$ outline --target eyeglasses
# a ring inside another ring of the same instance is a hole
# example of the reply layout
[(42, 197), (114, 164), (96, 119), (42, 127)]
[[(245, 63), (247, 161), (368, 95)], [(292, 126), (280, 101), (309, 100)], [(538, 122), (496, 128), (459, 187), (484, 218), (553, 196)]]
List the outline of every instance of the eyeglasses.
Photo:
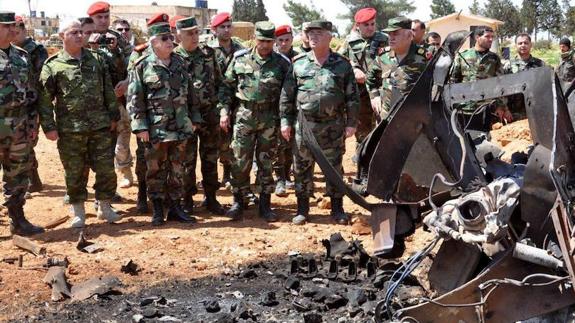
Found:
[(117, 28), (116, 30), (119, 32), (126, 32), (130, 31), (130, 28)]
[(173, 35), (164, 35), (161, 38), (160, 37), (161, 41), (165, 42), (169, 40), (172, 41), (176, 40), (175, 39)]

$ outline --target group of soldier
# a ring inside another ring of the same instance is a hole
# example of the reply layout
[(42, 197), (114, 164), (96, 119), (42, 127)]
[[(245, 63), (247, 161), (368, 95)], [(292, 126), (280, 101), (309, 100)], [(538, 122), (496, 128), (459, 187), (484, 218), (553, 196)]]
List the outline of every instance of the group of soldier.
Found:
[[(227, 12), (212, 17), (211, 27), (216, 38), (206, 44), (199, 41), (201, 29), (194, 17), (171, 17), (161, 12), (147, 20), (148, 42), (137, 46), (130, 45), (130, 23), (121, 19), (110, 24), (110, 5), (105, 2), (96, 2), (88, 8), (88, 17), (61, 22), (59, 29), (64, 48), (50, 58), (43, 47), (27, 37), (23, 21), (10, 12), (0, 12), (0, 113), (3, 120), (0, 142), (3, 148), (4, 194), (13, 233), (28, 235), (44, 231), (26, 220), (23, 210), (26, 192), (42, 190), (33, 149), (37, 142), (39, 124), (48, 140), (56, 141), (65, 173), (66, 199), (73, 213), (72, 228), (85, 226), (88, 175), (91, 169), (95, 174), (94, 186), (98, 218), (113, 224), (122, 218), (111, 205), (118, 198), (116, 170), (120, 175), (120, 187), (129, 187), (133, 183), (129, 142), (131, 133), (137, 137), (136, 172), (138, 186), (137, 211), (148, 213), (148, 199), (152, 205), (152, 225), (161, 225), (167, 220), (195, 222), (193, 195), (198, 192), (195, 169), (199, 150), (204, 198), (202, 204), (209, 212), (239, 220), (254, 195), (251, 186), (259, 194), (258, 214), (268, 222), (278, 218), (271, 206), (271, 193), (284, 198), (292, 184), (290, 173), (294, 174), (297, 211), (292, 220), (293, 224), (303, 224), (309, 219), (310, 197), (314, 196), (314, 156), (305, 132), (313, 134), (317, 145), (331, 165), (342, 174), (346, 138), (355, 136), (358, 147), (378, 123), (387, 121), (400, 97), (407, 95), (432, 57), (440, 50), (441, 38), (436, 32), (427, 33), (423, 22), (402, 17), (390, 19), (386, 28), (378, 32), (375, 8), (364, 8), (355, 13), (353, 30), (337, 51), (331, 51), (332, 25), (329, 21), (311, 21), (302, 25), (302, 46), (293, 48), (293, 30), (289, 25), (277, 26), (267, 21), (255, 23), (255, 47), (246, 48), (232, 36), (232, 18)], [(490, 50), (495, 34), (491, 28), (481, 25), (474, 32), (474, 46), (455, 57), (450, 82), (467, 82), (541, 66), (544, 62), (531, 56), (531, 38), (527, 33), (516, 36), (517, 56), (503, 64), (498, 55)], [(461, 106), (461, 117), (469, 127), (488, 132), (493, 116), (511, 122), (514, 99), (493, 101), (479, 114), (480, 101)], [(336, 223), (345, 224), (350, 220), (343, 208), (343, 194), (327, 180), (325, 194), (331, 198), (331, 216)], [(575, 78), (575, 58), (568, 42), (558, 73), (561, 79)], [(221, 185), (232, 186), (233, 203), (227, 211), (218, 201), (215, 195)], [(250, 176), (254, 162), (257, 166), (256, 183), (251, 185)], [(218, 181), (217, 160), (223, 164), (223, 179)], [(365, 185), (368, 173), (358, 173), (358, 181)]]

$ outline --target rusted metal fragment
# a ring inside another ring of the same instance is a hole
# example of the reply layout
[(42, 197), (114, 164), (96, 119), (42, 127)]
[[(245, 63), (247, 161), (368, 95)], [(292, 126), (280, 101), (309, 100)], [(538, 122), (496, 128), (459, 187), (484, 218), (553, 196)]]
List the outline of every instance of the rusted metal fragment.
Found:
[(58, 266), (54, 266), (49, 269), (46, 275), (43, 280), (44, 282), (52, 287), (52, 292), (51, 297), (52, 301), (62, 301), (66, 297), (71, 298), (71, 293), (70, 288), (65, 275), (65, 267)]
[(88, 241), (85, 237), (83, 233), (84, 232), (81, 232), (76, 246), (77, 250), (88, 253), (96, 253), (105, 249), (101, 246), (93, 242)]
[(117, 277), (113, 276), (105, 276), (91, 279), (73, 286), (71, 290), (72, 298), (73, 301), (81, 301), (89, 298), (95, 295), (102, 295), (110, 292), (115, 290), (121, 285), (121, 281)]
[(64, 216), (51, 222), (44, 226), (45, 229), (53, 229), (57, 227), (62, 224), (66, 223), (69, 219), (70, 217), (71, 216), (68, 215)]
[(46, 255), (46, 248), (42, 246), (40, 246), (27, 238), (16, 235), (12, 236), (13, 243), (15, 246), (30, 252), (36, 256), (42, 256)]

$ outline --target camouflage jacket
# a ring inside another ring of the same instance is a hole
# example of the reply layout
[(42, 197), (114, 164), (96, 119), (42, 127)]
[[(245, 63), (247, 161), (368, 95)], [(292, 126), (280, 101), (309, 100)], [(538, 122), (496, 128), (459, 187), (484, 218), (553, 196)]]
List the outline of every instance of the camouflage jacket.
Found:
[(371, 38), (363, 38), (357, 31), (353, 31), (345, 40), (342, 46), (337, 52), (349, 59), (353, 67), (361, 70), (365, 73), (376, 59), (382, 49), (387, 46), (387, 36), (380, 32), (376, 32)]
[(130, 80), (127, 95), (127, 109), (131, 118), (131, 128), (134, 133), (148, 131), (152, 143), (184, 140), (192, 136), (192, 122), (197, 123), (202, 121), (197, 108), (193, 106), (193, 85), (187, 72), (188, 66), (181, 56), (174, 53), (171, 56), (169, 67), (162, 63), (152, 51), (149, 55), (142, 56), (135, 64), (130, 76)]
[(232, 38), (231, 43), (231, 48), (229, 52), (225, 51), (224, 47), (220, 46), (217, 38), (216, 38), (209, 42), (208, 46), (216, 50), (216, 55), (219, 66), (222, 73), (225, 73), (226, 69), (233, 59), (234, 53), (245, 48), (241, 43), (239, 39)]
[(219, 89), (218, 97), (219, 101), (218, 107), (221, 116), (229, 114), (234, 96), (241, 100), (259, 104), (268, 103), (277, 103), (280, 96), (283, 83), (290, 66), (290, 62), (286, 57), (274, 52), (267, 58), (261, 58), (257, 53), (256, 48), (251, 49), (246, 49), (235, 53), (233, 58), (224, 75), (222, 85)]
[(366, 76), (366, 82), (369, 89), (371, 98), (381, 97), (382, 106), (381, 107), (382, 111), (377, 111), (381, 117), (389, 112), (393, 103), (409, 93), (421, 74), (425, 69), (428, 62), (426, 51), (422, 48), (412, 43), (406, 55), (400, 62), (393, 51), (386, 49), (375, 61), (370, 67)]
[(128, 73), (132, 70), (135, 63), (140, 58), (145, 55), (148, 55), (152, 53), (150, 45), (146, 43), (136, 46), (134, 49), (131, 53), (128, 59), (127, 68)]
[(575, 78), (575, 50), (571, 50), (561, 54), (561, 61), (559, 65), (556, 70), (557, 75), (562, 83), (572, 83)]
[(302, 110), (310, 121), (321, 121), (344, 120), (347, 126), (356, 127), (360, 98), (352, 66), (347, 59), (339, 54), (332, 52), (323, 65), (319, 65), (315, 60), (313, 52), (309, 52), (295, 57), (291, 69), (286, 78), (282, 91), (280, 102), (280, 108), (281, 126), (293, 126), (297, 117), (298, 110)]
[(222, 76), (217, 61), (215, 54), (215, 50), (206, 45), (201, 44), (194, 51), (189, 52), (181, 46), (176, 47), (174, 50), (175, 53), (183, 57), (188, 64), (188, 72), (193, 85), (194, 97), (193, 105), (198, 107), (204, 121), (211, 116), (207, 112), (214, 112), (216, 116), (220, 114), (216, 112), (217, 98), (217, 90), (221, 81)]
[(508, 61), (504, 65), (503, 70), (505, 74), (512, 74), (527, 70), (533, 68), (541, 67), (546, 64), (540, 59), (530, 56), (527, 61), (522, 60), (519, 56), (515, 56), (514, 58)]
[(452, 66), (450, 74), (450, 82), (455, 83), (470, 82), (488, 78), (498, 76), (503, 74), (503, 67), (500, 59), (498, 55), (490, 51), (487, 51), (483, 53), (479, 52), (473, 48), (462, 51), (457, 55)]
[(106, 60), (106, 64), (111, 78), (112, 86), (114, 86), (119, 82), (126, 79), (127, 75), (127, 66), (125, 58), (119, 47), (113, 50), (106, 45), (102, 45), (96, 52), (100, 55)]
[(12, 45), (9, 50), (8, 56), (4, 51), (0, 50), (0, 138), (12, 136), (16, 127), (24, 126), (37, 128), (36, 115), (37, 117), (37, 102), (38, 94), (33, 85), (33, 70), (29, 63), (29, 57), (25, 50)]
[(303, 44), (294, 49), (296, 50), (295, 51), (299, 54), (301, 54), (306, 53), (311, 51), (311, 48), (309, 47), (304, 47)]
[(46, 60), (41, 73), (40, 80), (42, 87), (39, 110), (40, 114), (40, 122), (45, 133), (54, 130), (60, 132), (85, 132), (102, 129), (110, 126), (112, 121), (117, 121), (120, 117), (116, 99), (105, 63), (101, 57), (93, 54), (90, 50), (83, 49), (80, 60), (72, 57), (63, 49)]
[(40, 74), (42, 66), (48, 57), (48, 53), (45, 47), (41, 44), (34, 41), (31, 37), (27, 37), (21, 47), (28, 52), (31, 60), (31, 64), (33, 69), (33, 78), (35, 82), (39, 81)]

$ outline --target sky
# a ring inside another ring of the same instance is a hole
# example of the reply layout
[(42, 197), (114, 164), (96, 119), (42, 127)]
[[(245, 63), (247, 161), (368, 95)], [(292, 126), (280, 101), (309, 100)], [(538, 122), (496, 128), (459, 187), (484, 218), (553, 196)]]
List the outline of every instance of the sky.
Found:
[[(45, 11), (48, 16), (54, 16), (57, 14), (61, 17), (66, 16), (77, 17), (84, 16), (88, 7), (95, 0), (75, 0), (71, 1), (53, 0), (30, 0), (32, 9), (38, 12)], [(300, 3), (313, 3), (316, 8), (323, 10), (325, 17), (333, 22), (337, 25), (339, 30), (344, 30), (348, 23), (348, 21), (337, 19), (338, 14), (347, 12), (347, 8), (338, 0), (300, 0)], [(269, 18), (277, 25), (292, 23), (283, 9), (282, 5), (287, 0), (263, 0)], [(430, 0), (411, 0), (416, 9), (409, 17), (413, 19), (419, 19), (425, 21), (430, 19)], [(0, 10), (7, 10), (14, 11), (18, 14), (26, 14), (28, 11), (28, 0), (0, 0)], [(208, 7), (217, 9), (220, 11), (231, 11), (233, 0), (208, 0)], [(151, 4), (153, 0), (108, 0), (109, 4), (126, 5), (144, 5)], [(154, 0), (160, 5), (184, 5), (188, 6), (195, 4), (195, 0)], [(468, 8), (472, 0), (451, 0), (458, 11), (468, 12)], [(522, 0), (512, 0), (515, 4), (519, 5)], [(486, 0), (479, 0), (482, 3)]]

